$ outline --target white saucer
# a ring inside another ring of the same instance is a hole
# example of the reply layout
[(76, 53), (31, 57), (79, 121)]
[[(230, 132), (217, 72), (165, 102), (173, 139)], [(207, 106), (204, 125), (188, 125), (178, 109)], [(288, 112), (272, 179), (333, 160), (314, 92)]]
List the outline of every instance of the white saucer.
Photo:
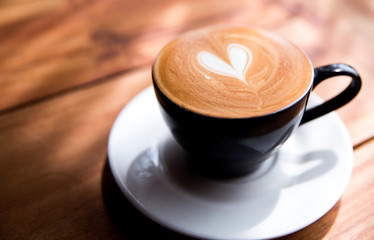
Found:
[[(262, 239), (279, 237), (302, 229), (320, 218), (336, 204), (345, 190), (351, 175), (353, 164), (353, 152), (349, 136), (342, 122), (334, 112), (304, 125), (297, 130), (280, 150), (277, 156), (268, 160), (256, 173), (235, 179), (217, 180), (206, 178), (195, 173), (186, 165), (184, 152), (171, 136), (159, 112), (159, 107), (151, 87), (149, 87), (132, 100), (120, 113), (113, 126), (110, 136), (108, 149), (109, 163), (115, 179), (122, 192), (141, 212), (158, 223), (177, 232), (197, 238), (212, 239)], [(319, 102), (318, 97), (312, 96), (310, 103)]]

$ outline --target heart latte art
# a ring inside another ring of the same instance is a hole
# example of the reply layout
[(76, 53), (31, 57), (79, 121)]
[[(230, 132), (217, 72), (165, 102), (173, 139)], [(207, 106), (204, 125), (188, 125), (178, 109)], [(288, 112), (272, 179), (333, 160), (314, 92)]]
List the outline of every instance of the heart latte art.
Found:
[(198, 56), (198, 60), (201, 65), (208, 70), (212, 71), (212, 72), (230, 77), (234, 77), (242, 81), (246, 84), (245, 74), (252, 60), (252, 54), (249, 49), (242, 45), (238, 44), (230, 44), (227, 48), (227, 50), (231, 66), (218, 57), (209, 52), (203, 51), (199, 52)]
[(307, 92), (312, 84), (313, 70), (308, 58), (294, 45), (274, 35), (261, 30), (241, 27), (212, 27), (189, 32), (176, 39), (163, 48), (153, 64), (153, 76), (155, 83), (168, 98), (183, 108), (205, 115), (224, 118), (243, 118), (263, 115), (275, 112), (285, 108), (297, 100)]

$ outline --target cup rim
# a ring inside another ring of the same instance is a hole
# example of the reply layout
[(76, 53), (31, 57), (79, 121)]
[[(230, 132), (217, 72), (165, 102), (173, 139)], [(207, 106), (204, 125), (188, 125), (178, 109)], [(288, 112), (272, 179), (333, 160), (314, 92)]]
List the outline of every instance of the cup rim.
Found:
[[(154, 71), (155, 63), (157, 59), (161, 53), (162, 49), (159, 52), (156, 57), (153, 61), (151, 69), (152, 78), (153, 86), (157, 88), (160, 93), (171, 102), (180, 108), (187, 112), (190, 112), (203, 117), (212, 119), (229, 120), (236, 120), (253, 119), (257, 119), (271, 116), (279, 113), (285, 111), (293, 106), (301, 100), (308, 94), (309, 94), (312, 89), (315, 75), (315, 71), (311, 60), (303, 49), (292, 42), (278, 35), (263, 29), (251, 27), (246, 27), (249, 28), (256, 29), (267, 33), (282, 39), (286, 41), (290, 44), (297, 48), (300, 52), (306, 59), (309, 64), (311, 73), (311, 77), (308, 88), (306, 89), (304, 93), (300, 95), (297, 99), (286, 106), (275, 111), (266, 114), (254, 116), (246, 117), (222, 117), (210, 115), (205, 114), (194, 111), (185, 107), (181, 106), (168, 97), (161, 89), (158, 84), (155, 76), (154, 75)], [(177, 39), (175, 38), (165, 45), (165, 46)], [(234, 25), (230, 27), (235, 27)]]

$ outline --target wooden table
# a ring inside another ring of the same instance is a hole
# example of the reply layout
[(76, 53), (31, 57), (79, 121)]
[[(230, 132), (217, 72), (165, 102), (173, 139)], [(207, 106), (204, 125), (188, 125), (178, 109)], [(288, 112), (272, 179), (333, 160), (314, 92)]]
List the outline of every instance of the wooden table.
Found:
[[(153, 59), (163, 45), (179, 34), (187, 30), (212, 24), (230, 24), (255, 25), (276, 33), (303, 47), (316, 66), (337, 62), (345, 62), (356, 67), (363, 77), (363, 87), (358, 98), (337, 112), (348, 128), (353, 143), (354, 153), (354, 169), (350, 183), (340, 201), (322, 218), (310, 226), (282, 239), (374, 239), (374, 113), (373, 109), (374, 89), (374, 3), (370, 0), (347, 0), (235, 1), (213, 0), (196, 1), (142, 0), (1, 0), (0, 5), (0, 239), (151, 239), (190, 239), (161, 227), (142, 215), (122, 196), (114, 182), (107, 164), (107, 143), (110, 129), (117, 115), (129, 100), (151, 83), (150, 69)], [(347, 84), (348, 80), (337, 78), (316, 90), (322, 97), (329, 98)]]

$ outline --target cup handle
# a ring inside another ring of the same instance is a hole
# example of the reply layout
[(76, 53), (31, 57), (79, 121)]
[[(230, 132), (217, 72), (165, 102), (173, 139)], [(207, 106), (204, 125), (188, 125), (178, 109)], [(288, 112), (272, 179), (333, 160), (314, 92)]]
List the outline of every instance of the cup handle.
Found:
[(331, 64), (314, 69), (314, 78), (313, 85), (312, 89), (314, 89), (317, 85), (323, 81), (332, 77), (339, 76), (347, 76), (351, 77), (351, 81), (347, 88), (339, 94), (331, 99), (317, 106), (310, 109), (306, 110), (300, 124), (306, 123), (341, 107), (346, 104), (354, 98), (358, 93), (361, 87), (361, 79), (358, 73), (355, 69), (348, 65), (344, 64)]

